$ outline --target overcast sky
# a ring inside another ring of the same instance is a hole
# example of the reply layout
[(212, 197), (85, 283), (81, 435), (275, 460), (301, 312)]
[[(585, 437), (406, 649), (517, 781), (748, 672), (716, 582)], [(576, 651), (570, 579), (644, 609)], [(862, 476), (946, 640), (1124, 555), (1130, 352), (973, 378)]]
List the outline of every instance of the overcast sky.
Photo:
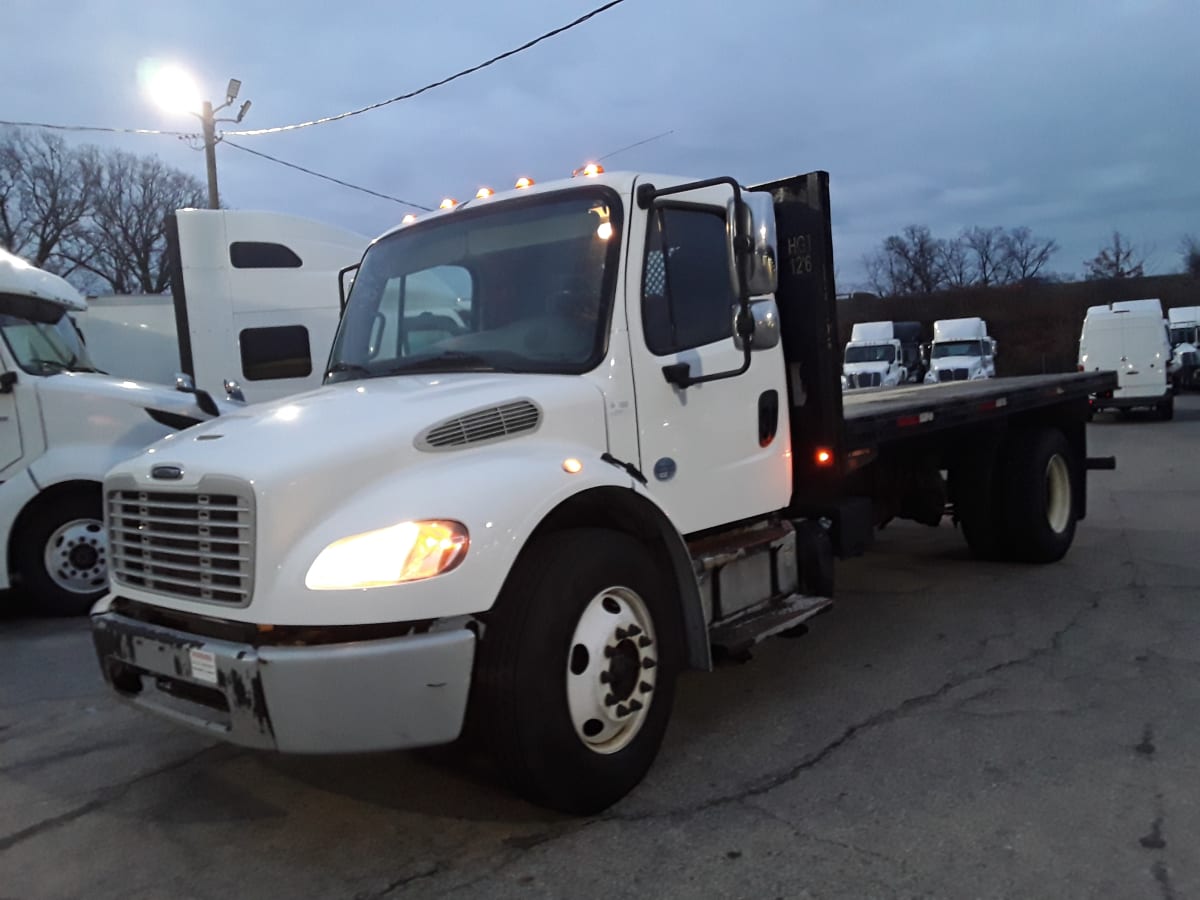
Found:
[[(578, 28), (450, 85), (355, 118), (289, 133), (235, 139), (257, 150), (405, 199), (432, 206), (443, 196), (468, 197), (480, 184), (506, 188), (522, 173), (542, 181), (561, 176), (587, 160), (664, 131), (674, 133), (605, 161), (606, 167), (707, 176), (731, 173), (746, 184), (819, 168), (831, 171), (839, 289), (862, 283), (862, 255), (908, 223), (926, 223), (941, 237), (971, 225), (1025, 225), (1062, 245), (1050, 268), (1076, 274), (1116, 227), (1147, 251), (1150, 272), (1178, 271), (1180, 237), (1200, 233), (1200, 8), (1199, 0), (1006, 0), (840, 0), (629, 0)], [(242, 128), (269, 127), (330, 115), (411, 90), (522, 43), (599, 5), (600, 0), (441, 0), (435, 3), (308, 0), (210, 0), (206, 3), (6, 0), (0, 68), (0, 118), (144, 128), (190, 128), (151, 107), (137, 81), (138, 64), (153, 57), (187, 65), (218, 100), (229, 76), (239, 77), (253, 106)], [(217, 147), (222, 201), (230, 207), (291, 212), (373, 235), (398, 221), (407, 208), (338, 187), (225, 147)], [(67, 135), (68, 140), (153, 153), (203, 179), (204, 156), (172, 137)]]

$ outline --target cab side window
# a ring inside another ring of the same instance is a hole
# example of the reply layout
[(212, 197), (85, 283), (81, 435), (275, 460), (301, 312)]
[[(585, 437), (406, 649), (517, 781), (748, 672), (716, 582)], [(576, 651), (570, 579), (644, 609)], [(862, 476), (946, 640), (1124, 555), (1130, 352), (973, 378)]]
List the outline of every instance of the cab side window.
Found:
[(731, 341), (734, 309), (738, 302), (731, 283), (727, 263), (728, 256), (725, 217), (722, 211), (667, 206), (656, 211), (650, 220), (642, 287), (643, 330), (648, 348), (657, 355), (665, 355), (721, 341)]

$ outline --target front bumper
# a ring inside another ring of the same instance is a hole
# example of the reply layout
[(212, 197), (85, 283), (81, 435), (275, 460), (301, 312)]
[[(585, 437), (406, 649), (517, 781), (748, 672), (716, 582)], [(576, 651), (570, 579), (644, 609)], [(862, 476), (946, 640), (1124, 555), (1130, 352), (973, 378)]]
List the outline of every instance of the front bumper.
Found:
[(466, 628), (346, 643), (299, 646), (255, 646), (203, 637), (133, 619), (111, 611), (92, 616), (93, 638), (104, 676), (123, 700), (208, 735), (240, 745), (292, 753), (346, 753), (397, 749), (446, 743), (458, 737), (465, 713), (476, 637)]

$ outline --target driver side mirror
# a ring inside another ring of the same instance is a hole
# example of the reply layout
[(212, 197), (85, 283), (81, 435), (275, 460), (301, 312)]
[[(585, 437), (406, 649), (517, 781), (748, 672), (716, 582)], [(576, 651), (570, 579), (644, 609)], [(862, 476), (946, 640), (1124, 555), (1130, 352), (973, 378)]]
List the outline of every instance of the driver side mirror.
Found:
[(0, 374), (0, 394), (9, 394), (13, 392), (14, 386), (18, 381), (18, 377), (16, 372), (7, 371)]
[[(748, 305), (753, 322), (750, 346), (751, 350), (758, 351), (773, 348), (779, 343), (780, 335), (778, 308), (776, 302), (770, 297), (754, 300)], [(735, 347), (739, 350), (744, 350), (746, 345), (738, 327), (739, 309), (734, 306), (732, 323)]]
[[(739, 296), (744, 285), (747, 296), (752, 297), (774, 293), (778, 280), (777, 263), (778, 257), (774, 205), (770, 194), (762, 191), (742, 191), (740, 205), (731, 197), (728, 207), (731, 270), (734, 274), (734, 287)], [(746, 249), (740, 254), (737, 247), (737, 234), (746, 238), (741, 243)]]
[(354, 277), (360, 266), (359, 262), (343, 268), (338, 272), (339, 282), (339, 293), (340, 309), (344, 312), (346, 305), (348, 296), (353, 284)]

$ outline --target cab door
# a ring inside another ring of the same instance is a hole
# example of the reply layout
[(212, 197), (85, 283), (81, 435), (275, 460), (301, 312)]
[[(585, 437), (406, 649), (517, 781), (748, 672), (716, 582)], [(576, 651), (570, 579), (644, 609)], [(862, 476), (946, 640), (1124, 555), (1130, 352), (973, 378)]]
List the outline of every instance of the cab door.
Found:
[[(14, 384), (7, 388), (8, 393), (0, 393), (0, 473), (19, 461), (22, 455), (22, 444), (16, 400), (16, 392), (18, 385)], [(6, 373), (11, 370), (7, 369), (4, 361), (0, 358), (0, 373)]]
[(737, 300), (728, 271), (726, 207), (730, 192), (721, 188), (707, 188), (666, 198), (643, 215), (633, 216), (625, 292), (637, 411), (640, 467), (649, 481), (648, 488), (684, 534), (758, 516), (786, 506), (791, 492), (790, 441), (782, 346), (754, 352), (749, 370), (738, 376), (680, 388), (665, 380), (663, 368), (686, 362), (693, 377), (738, 369), (744, 360), (732, 337)]

